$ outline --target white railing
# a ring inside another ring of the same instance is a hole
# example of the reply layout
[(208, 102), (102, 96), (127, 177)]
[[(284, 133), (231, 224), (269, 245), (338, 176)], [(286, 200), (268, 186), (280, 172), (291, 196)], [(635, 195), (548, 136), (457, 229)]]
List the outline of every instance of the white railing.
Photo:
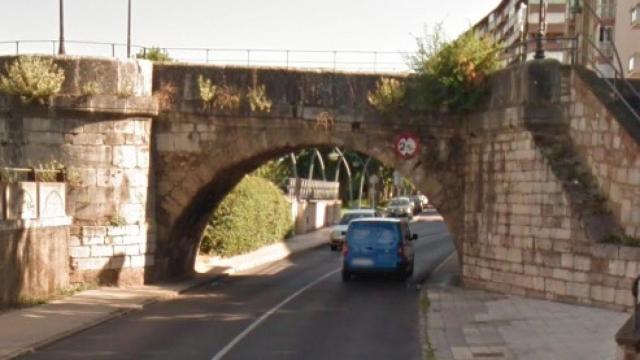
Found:
[[(175, 61), (184, 62), (226, 65), (249, 66), (259, 66), (293, 68), (337, 70), (350, 72), (397, 73), (411, 71), (407, 60), (413, 53), (398, 51), (327, 50), (252, 49), (193, 48), (183, 47), (161, 47), (160, 50), (164, 52)], [(65, 45), (66, 54), (71, 55), (126, 58), (127, 50), (126, 44), (118, 43), (79, 41), (66, 40)], [(43, 54), (55, 55), (58, 51), (58, 40), (16, 40), (14, 41), (0, 41), (0, 55)], [(143, 54), (153, 47), (133, 45), (131, 54)]]

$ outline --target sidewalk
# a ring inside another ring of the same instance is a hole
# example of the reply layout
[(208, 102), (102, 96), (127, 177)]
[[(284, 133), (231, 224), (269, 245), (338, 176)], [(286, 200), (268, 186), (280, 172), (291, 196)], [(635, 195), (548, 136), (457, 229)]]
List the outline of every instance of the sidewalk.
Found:
[(426, 359), (451, 360), (488, 359), (496, 360), (509, 359), (534, 360), (614, 360), (616, 349), (614, 334), (629, 317), (627, 313), (499, 294), (482, 290), (462, 288), (456, 284), (458, 269), (457, 256), (452, 256), (433, 275), (422, 294), (423, 314), (423, 323), (432, 351), (429, 351), (429, 344), (425, 345)]
[(292, 237), (285, 242), (264, 247), (251, 253), (199, 266), (199, 271), (204, 273), (193, 279), (177, 283), (131, 288), (102, 287), (98, 289), (85, 291), (63, 299), (55, 300), (43, 305), (17, 310), (11, 310), (0, 314), (0, 359), (9, 359), (29, 352), (35, 349), (133, 310), (143, 309), (145, 305), (174, 297), (213, 278), (255, 267), (285, 258), (291, 254), (324, 245), (328, 242), (329, 229), (325, 228), (311, 233)]

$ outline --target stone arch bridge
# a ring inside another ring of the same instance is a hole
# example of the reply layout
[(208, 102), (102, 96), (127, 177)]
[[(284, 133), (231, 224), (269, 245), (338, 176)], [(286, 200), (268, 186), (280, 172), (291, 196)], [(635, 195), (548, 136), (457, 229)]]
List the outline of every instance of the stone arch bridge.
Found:
[[(417, 113), (403, 109), (383, 115), (367, 104), (367, 93), (376, 86), (377, 75), (165, 64), (74, 58), (55, 58), (67, 76), (61, 93), (47, 105), (23, 104), (16, 98), (0, 96), (0, 157), (6, 166), (22, 166), (57, 159), (67, 167), (67, 211), (74, 221), (58, 243), (63, 265), (48, 270), (65, 280), (124, 284), (157, 281), (191, 274), (202, 230), (215, 206), (244, 175), (271, 158), (302, 148), (329, 145), (352, 149), (377, 158), (409, 178), (433, 202), (452, 232), (466, 283), (504, 292), (612, 307), (630, 307), (629, 285), (640, 264), (640, 250), (601, 241), (640, 237), (640, 158), (638, 125), (609, 98), (589, 72), (551, 62), (531, 63), (502, 70), (491, 78), (491, 94), (477, 111), (469, 114)], [(216, 110), (201, 101), (198, 78), (210, 79), (214, 85), (242, 91), (263, 86), (273, 104), (269, 112), (253, 111), (245, 100), (232, 110)], [(17, 280), (40, 255), (8, 251), (44, 241), (29, 232), (14, 233), (24, 222), (7, 219), (6, 244), (0, 250), (7, 268), (14, 267), (8, 285)], [(415, 133), (421, 144), (418, 155), (406, 160), (395, 153), (394, 145), (399, 133)], [(88, 94), (83, 90), (90, 81), (100, 84), (100, 94)], [(1, 67), (14, 58), (0, 58)]]

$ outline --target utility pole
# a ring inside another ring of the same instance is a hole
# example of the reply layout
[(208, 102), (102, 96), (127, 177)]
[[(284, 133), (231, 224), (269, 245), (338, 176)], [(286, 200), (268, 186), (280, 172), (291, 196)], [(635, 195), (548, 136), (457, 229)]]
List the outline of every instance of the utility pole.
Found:
[(128, 10), (127, 31), (127, 58), (131, 58), (131, 0), (128, 0)]
[(543, 38), (546, 28), (546, 0), (539, 0), (539, 20), (535, 54), (533, 58), (539, 60), (545, 58), (545, 53), (543, 45)]
[(60, 55), (64, 55), (65, 53), (64, 38), (64, 4), (63, 0), (59, 0), (59, 45), (58, 54)]

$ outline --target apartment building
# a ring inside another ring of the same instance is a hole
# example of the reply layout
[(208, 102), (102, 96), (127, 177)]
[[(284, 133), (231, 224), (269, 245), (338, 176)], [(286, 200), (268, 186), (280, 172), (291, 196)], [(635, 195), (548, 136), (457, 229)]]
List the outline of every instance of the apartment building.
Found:
[(640, 79), (640, 0), (618, 0), (615, 11), (614, 40), (623, 67), (626, 72), (625, 76), (631, 78), (636, 78)]
[(611, 64), (616, 62), (613, 43), (618, 52), (628, 77), (640, 77), (640, 0), (545, 0), (541, 9), (539, 0), (502, 0), (495, 9), (476, 24), (474, 28), (480, 35), (487, 35), (504, 46), (504, 57), (506, 63), (532, 59), (535, 55), (536, 41), (541, 25), (544, 38), (545, 57), (555, 59), (567, 63), (578, 63), (598, 69), (602, 76), (613, 76), (614, 72)]
[[(524, 59), (532, 59), (535, 53), (536, 37), (539, 30), (540, 18), (540, 8), (539, 1), (517, 0), (502, 0), (494, 10), (476, 24), (474, 28), (480, 35), (487, 35), (504, 46), (506, 62), (512, 62)], [(567, 38), (569, 29), (567, 0), (547, 0), (543, 15), (546, 20), (543, 22), (545, 38), (546, 57), (558, 59), (560, 61), (570, 61), (570, 54), (567, 50), (569, 45)]]

